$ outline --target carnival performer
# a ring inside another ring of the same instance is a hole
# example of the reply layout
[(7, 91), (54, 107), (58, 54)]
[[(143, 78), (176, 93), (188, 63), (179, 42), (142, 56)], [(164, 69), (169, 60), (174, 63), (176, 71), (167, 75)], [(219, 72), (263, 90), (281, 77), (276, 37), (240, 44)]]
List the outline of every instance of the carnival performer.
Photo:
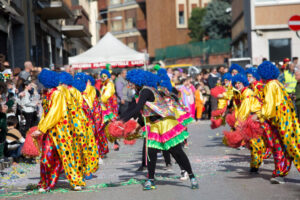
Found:
[(238, 73), (245, 74), (245, 70), (240, 65), (233, 63), (230, 67), (228, 71), (232, 76), (232, 77), (238, 74)]
[[(237, 120), (234, 127), (239, 126), (240, 122), (245, 122), (249, 117), (251, 114), (255, 114), (259, 116), (261, 115), (261, 104), (253, 91), (248, 87), (249, 83), (245, 75), (243, 74), (238, 74), (233, 77), (232, 82), (236, 89), (240, 91), (241, 94), (240, 97), (241, 104), (238, 110), (237, 109), (236, 118)], [(267, 148), (262, 136), (258, 136), (258, 138), (253, 138), (249, 140), (248, 145), (249, 149), (251, 153), (250, 172), (254, 173), (258, 172), (258, 170), (263, 161), (266, 151)]]
[(225, 115), (228, 107), (233, 97), (233, 90), (231, 82), (232, 78), (231, 74), (229, 73), (225, 73), (222, 77), (222, 81), (224, 85), (225, 86), (216, 86), (216, 87), (212, 89), (211, 93), (217, 98), (218, 98), (218, 105), (217, 110), (212, 111), (211, 118), (211, 123), (212, 121), (211, 128), (214, 129), (219, 127), (223, 124), (225, 124)]
[(158, 81), (156, 76), (150, 72), (148, 72), (141, 70), (130, 70), (126, 77), (130, 84), (134, 86), (139, 95), (136, 107), (120, 120), (126, 122), (128, 121), (142, 111), (145, 118), (144, 135), (146, 137), (146, 141), (148, 169), (148, 179), (144, 185), (144, 190), (151, 190), (156, 188), (154, 181), (155, 167), (156, 169), (157, 152), (161, 150), (168, 150), (180, 166), (188, 172), (191, 182), (191, 188), (193, 189), (198, 188), (198, 183), (194, 175), (188, 158), (182, 149), (181, 144), (188, 136), (188, 132), (186, 132), (186, 128), (177, 121), (173, 112), (169, 108), (164, 100), (156, 90)]
[[(118, 107), (117, 98), (115, 94), (115, 88), (114, 84), (110, 79), (111, 75), (109, 71), (105, 69), (101, 71), (100, 75), (102, 83), (101, 82), (100, 94), (100, 98), (102, 105), (102, 116), (104, 124), (105, 124), (110, 121), (114, 121), (118, 116)], [(119, 145), (116, 139), (114, 142), (114, 150), (119, 150)]]
[(80, 102), (80, 98), (75, 97), (79, 95), (73, 95), (74, 92), (80, 92), (72, 87), (73, 81), (73, 77), (66, 72), (61, 72), (59, 75), (59, 80), (60, 84), (57, 88), (64, 93), (67, 103), (68, 112), (68, 116), (70, 120), (70, 124), (69, 128), (73, 135), (73, 144), (79, 144), (75, 146), (76, 153), (75, 151), (76, 160), (79, 164), (82, 170), (85, 175), (85, 180), (91, 179), (93, 173), (97, 171), (98, 167), (98, 160), (99, 156), (97, 147), (96, 146), (95, 138), (93, 130), (93, 126), (91, 125), (82, 108)]
[(95, 80), (90, 76), (85, 75), (87, 77), (82, 79), (85, 81), (86, 87), (86, 88), (83, 93), (82, 92), (84, 101), (83, 106), (84, 110), (90, 121), (91, 122), (93, 123), (95, 136), (98, 149), (100, 157), (103, 158), (105, 154), (109, 152), (107, 139), (104, 132), (104, 123), (103, 119), (101, 103), (99, 99), (100, 98), (100, 94), (96, 89), (94, 86), (95, 84)]
[(69, 128), (70, 122), (68, 114), (67, 102), (63, 92), (59, 89), (57, 87), (59, 83), (59, 75), (55, 72), (43, 69), (39, 76), (39, 81), (47, 90), (43, 97), (43, 115), (38, 125), (38, 130), (32, 133), (32, 137), (38, 137), (43, 133), (42, 152), (40, 167), (40, 171), (41, 179), (39, 185), (39, 192), (44, 192), (53, 188), (57, 182), (60, 174), (63, 168), (67, 178), (69, 180), (71, 187), (75, 190), (81, 190), (85, 184), (82, 172), (81, 165), (80, 166), (74, 155), (76, 154), (75, 147), (73, 141), (73, 137)]
[(264, 97), (261, 116), (259, 121), (263, 122), (267, 121), (276, 128), (277, 132), (273, 132), (272, 137), (278, 137), (281, 145), (278, 144), (278, 148), (283, 149), (287, 160), (289, 160), (289, 162), (279, 163), (284, 169), (275, 173), (271, 179), (271, 183), (284, 183), (284, 179), (283, 177), (287, 175), (290, 169), (290, 163), (292, 160), (293, 161), (298, 171), (300, 171), (300, 143), (298, 139), (300, 136), (300, 129), (298, 119), (294, 107), (293, 103), (282, 84), (277, 80), (279, 75), (279, 71), (277, 67), (268, 61), (264, 61), (258, 68), (258, 73), (265, 83), (264, 90)]

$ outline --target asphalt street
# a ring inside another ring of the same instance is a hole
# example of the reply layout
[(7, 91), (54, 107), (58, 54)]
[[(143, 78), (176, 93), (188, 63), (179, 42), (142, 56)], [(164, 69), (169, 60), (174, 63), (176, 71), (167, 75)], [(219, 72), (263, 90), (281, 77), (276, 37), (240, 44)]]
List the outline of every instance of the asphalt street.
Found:
[(156, 178), (157, 189), (150, 191), (143, 191), (142, 184), (146, 177), (146, 171), (142, 172), (136, 172), (141, 163), (142, 139), (132, 146), (126, 146), (122, 144), (119, 151), (115, 151), (111, 150), (107, 157), (92, 180), (87, 181), (87, 186), (82, 192), (75, 192), (70, 190), (66, 180), (62, 176), (54, 192), (39, 194), (25, 192), (21, 193), (28, 183), (37, 183), (39, 179), (39, 166), (37, 165), (23, 178), (12, 187), (9, 192), (19, 192), (19, 194), (11, 197), (0, 197), (0, 198), (15, 199), (79, 200), (85, 199), (92, 200), (96, 199), (111, 200), (159, 200), (175, 200), (179, 199), (192, 200), (197, 199), (210, 200), (214, 199), (231, 200), (254, 200), (265, 200), (269, 199), (276, 200), (282, 199), (286, 200), (290, 200), (300, 199), (300, 177), (294, 166), (289, 174), (286, 178), (286, 183), (281, 185), (273, 185), (269, 182), (273, 168), (273, 163), (272, 158), (265, 160), (263, 165), (260, 169), (259, 174), (253, 176), (249, 172), (249, 163), (250, 155), (249, 150), (238, 150), (227, 147), (222, 144), (222, 128), (211, 130), (208, 121), (203, 121), (192, 124), (187, 128), (190, 133), (189, 141), (189, 148), (185, 150), (190, 160), (194, 172), (197, 176), (200, 188), (197, 190), (191, 190), (189, 180), (185, 181), (179, 181), (180, 170), (173, 158), (173, 165), (171, 173), (164, 168), (164, 161), (162, 156), (160, 155), (158, 160)]

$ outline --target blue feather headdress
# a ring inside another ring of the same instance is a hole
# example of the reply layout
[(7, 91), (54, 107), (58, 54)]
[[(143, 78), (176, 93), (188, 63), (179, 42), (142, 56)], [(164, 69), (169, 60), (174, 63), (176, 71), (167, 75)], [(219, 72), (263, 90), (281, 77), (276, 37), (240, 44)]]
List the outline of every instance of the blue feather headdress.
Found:
[(262, 79), (267, 80), (277, 79), (280, 73), (279, 69), (273, 64), (272, 63), (268, 61), (264, 61), (261, 65), (258, 66), (258, 73)]

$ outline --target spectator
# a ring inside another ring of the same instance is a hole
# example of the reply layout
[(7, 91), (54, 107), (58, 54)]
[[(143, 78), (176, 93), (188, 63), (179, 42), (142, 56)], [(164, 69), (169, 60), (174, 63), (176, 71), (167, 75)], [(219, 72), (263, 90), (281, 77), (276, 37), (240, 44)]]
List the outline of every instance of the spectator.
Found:
[[(214, 88), (217, 84), (220, 79), (220, 78), (217, 73), (217, 69), (215, 68), (214, 67), (211, 71), (211, 72), (208, 79), (208, 85), (210, 89)], [(217, 98), (211, 96), (210, 101), (211, 101), (211, 105), (210, 109), (213, 110), (215, 110), (217, 107)]]
[(111, 79), (115, 85), (116, 77), (117, 79), (117, 74), (115, 73), (111, 73)]
[(2, 73), (4, 76), (6, 80), (11, 79), (12, 73), (11, 67), (8, 61), (6, 61), (3, 63), (3, 67), (5, 68), (3, 72)]
[(296, 98), (295, 103), (296, 106), (298, 119), (300, 119), (300, 65), (297, 65), (295, 69), (295, 77), (297, 81), (297, 85), (295, 91), (295, 97), (296, 95), (295, 100)]
[(295, 65), (293, 64), (289, 64), (288, 67), (289, 68), (284, 71), (284, 85), (288, 94), (292, 97), (295, 93), (295, 89), (297, 84), (297, 81), (295, 77)]
[(201, 119), (202, 119), (202, 114), (205, 102), (204, 103), (204, 99), (203, 96), (201, 92), (201, 88), (200, 84), (197, 84), (195, 88), (196, 88), (195, 95), (195, 104), (196, 114), (195, 118), (197, 121)]
[(6, 137), (6, 156), (9, 157), (13, 157), (16, 162), (21, 155), (21, 151), (25, 140), (22, 136), (22, 134), (16, 129), (17, 123), (18, 125), (18, 120), (16, 116), (9, 116), (7, 119), (7, 129), (8, 129)]
[(200, 85), (200, 90), (203, 96), (204, 102), (205, 111), (203, 112), (202, 117), (204, 119), (210, 119), (210, 90), (208, 86), (203, 83), (205, 82), (201, 82), (199, 83)]
[(32, 62), (30, 61), (26, 61), (24, 64), (24, 70), (20, 72), (22, 73), (19, 74), (19, 77), (25, 80), (25, 81), (28, 80), (29, 76), (30, 78), (30, 72), (32, 71), (33, 67)]
[(133, 94), (132, 96), (132, 92), (128, 85), (128, 83), (126, 80), (127, 70), (124, 69), (119, 76), (116, 81), (116, 92), (119, 105), (119, 114), (122, 115), (128, 108), (129, 104), (132, 100)]
[(218, 70), (217, 70), (221, 78), (225, 73), (225, 66), (222, 65), (218, 67)]
[(24, 91), (19, 94), (20, 100), (19, 98), (18, 103), (21, 107), (21, 111), (24, 116), (26, 123), (24, 131), (26, 132), (32, 127), (35, 125), (36, 125), (37, 119), (37, 108), (39, 101), (39, 97), (40, 97), (36, 90), (32, 87), (32, 84), (28, 81), (27, 80), (24, 84)]
[[(3, 158), (4, 156), (4, 150), (6, 137), (7, 131), (6, 114), (7, 110), (7, 106), (2, 104), (1, 104), (0, 115), (0, 158)], [(2, 87), (0, 86), (0, 93), (2, 89), (1, 89)], [(1, 103), (3, 103), (3, 101), (1, 100), (2, 102)]]
[(170, 79), (171, 81), (173, 77), (173, 72), (172, 68), (168, 68), (167, 70), (167, 74)]
[(298, 57), (293, 57), (292, 60), (293, 63), (296, 67), (298, 64)]

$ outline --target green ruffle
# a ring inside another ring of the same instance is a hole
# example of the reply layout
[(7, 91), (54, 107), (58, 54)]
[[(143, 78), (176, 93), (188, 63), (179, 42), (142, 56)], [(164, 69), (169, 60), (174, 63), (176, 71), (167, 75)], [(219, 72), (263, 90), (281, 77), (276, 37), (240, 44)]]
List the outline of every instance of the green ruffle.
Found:
[(104, 123), (113, 119), (114, 118), (114, 114), (112, 113), (109, 114), (104, 116)]
[(182, 125), (185, 126), (189, 125), (191, 123), (195, 122), (194, 118), (190, 117), (190, 118), (183, 120)]
[(187, 131), (184, 131), (175, 137), (164, 143), (161, 143), (154, 140), (148, 140), (147, 145), (149, 147), (162, 150), (167, 150), (181, 143), (186, 139), (188, 138), (189, 134)]

